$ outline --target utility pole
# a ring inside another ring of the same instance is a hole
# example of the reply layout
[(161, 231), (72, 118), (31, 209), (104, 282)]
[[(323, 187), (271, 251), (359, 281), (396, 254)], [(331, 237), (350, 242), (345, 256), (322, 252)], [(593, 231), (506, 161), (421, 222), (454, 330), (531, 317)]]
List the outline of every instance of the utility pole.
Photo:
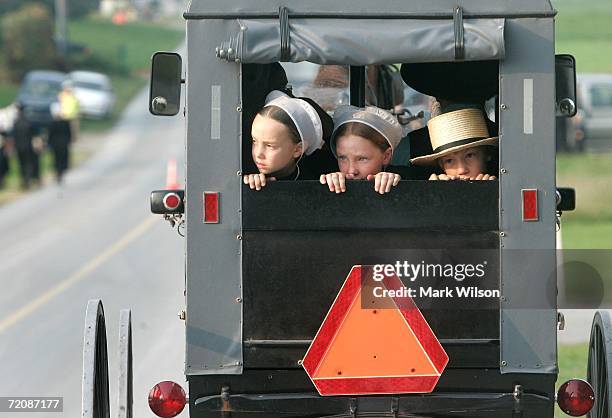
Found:
[(68, 39), (67, 28), (67, 7), (66, 0), (55, 0), (55, 39), (58, 52), (60, 56), (65, 57), (67, 50)]

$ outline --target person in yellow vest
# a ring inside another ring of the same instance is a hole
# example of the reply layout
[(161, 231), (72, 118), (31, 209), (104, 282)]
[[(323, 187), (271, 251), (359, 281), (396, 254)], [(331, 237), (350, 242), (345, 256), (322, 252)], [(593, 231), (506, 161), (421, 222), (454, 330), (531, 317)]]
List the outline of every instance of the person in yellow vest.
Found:
[[(58, 99), (60, 107), (60, 115), (62, 119), (70, 121), (73, 128), (78, 128), (72, 125), (78, 125), (79, 115), (80, 110), (78, 101), (73, 91), (72, 84), (69, 80), (62, 84), (62, 91), (58, 94)], [(73, 129), (72, 135), (74, 141), (76, 138), (76, 129)]]
[(49, 128), (49, 144), (54, 156), (54, 166), (56, 173), (58, 183), (61, 183), (65, 172), (69, 168), (70, 152), (70, 146), (71, 142), (75, 141), (78, 129), (79, 105), (77, 100), (72, 90), (72, 86), (70, 82), (64, 82), (62, 86), (62, 90), (58, 95), (58, 106), (54, 121)]

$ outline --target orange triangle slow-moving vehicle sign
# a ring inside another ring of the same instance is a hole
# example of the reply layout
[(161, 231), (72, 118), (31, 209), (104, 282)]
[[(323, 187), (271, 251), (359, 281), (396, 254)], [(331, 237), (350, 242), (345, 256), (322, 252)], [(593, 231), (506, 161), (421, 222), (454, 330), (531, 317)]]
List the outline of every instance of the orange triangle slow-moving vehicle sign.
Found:
[[(427, 393), (433, 390), (448, 361), (448, 356), (410, 296), (386, 297), (372, 308), (363, 307), (362, 293), (371, 291), (362, 279), (362, 274), (371, 274), (371, 269), (366, 266), (354, 266), (349, 274), (301, 363), (321, 396), (414, 393)], [(385, 289), (397, 291), (403, 288), (401, 280), (395, 274), (384, 276), (379, 285)]]

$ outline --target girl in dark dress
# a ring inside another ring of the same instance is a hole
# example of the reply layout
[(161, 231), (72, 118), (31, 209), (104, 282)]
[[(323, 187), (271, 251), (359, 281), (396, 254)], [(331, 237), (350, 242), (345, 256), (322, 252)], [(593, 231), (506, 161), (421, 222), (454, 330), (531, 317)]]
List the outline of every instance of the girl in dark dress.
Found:
[(321, 117), (315, 108), (305, 100), (291, 97), (281, 91), (273, 91), (267, 96), (265, 105), (256, 115), (251, 128), (252, 144), (252, 157), (259, 173), (243, 175), (243, 181), (252, 189), (259, 190), (271, 180), (316, 180), (320, 173), (311, 165), (302, 163), (303, 160), (323, 149), (325, 144), (323, 137), (324, 131)]

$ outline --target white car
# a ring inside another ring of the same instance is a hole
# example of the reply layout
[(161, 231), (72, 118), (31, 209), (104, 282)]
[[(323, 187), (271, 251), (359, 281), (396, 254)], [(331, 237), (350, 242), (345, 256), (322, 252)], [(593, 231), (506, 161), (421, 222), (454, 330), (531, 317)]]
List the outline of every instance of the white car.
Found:
[(608, 74), (577, 74), (577, 103), (579, 111), (576, 123), (582, 130), (584, 144), (579, 145), (593, 151), (612, 151), (612, 75)]
[(80, 114), (85, 117), (101, 119), (106, 118), (111, 114), (115, 101), (110, 80), (106, 75), (100, 73), (87, 71), (72, 71), (69, 75), (73, 90), (80, 106)]

